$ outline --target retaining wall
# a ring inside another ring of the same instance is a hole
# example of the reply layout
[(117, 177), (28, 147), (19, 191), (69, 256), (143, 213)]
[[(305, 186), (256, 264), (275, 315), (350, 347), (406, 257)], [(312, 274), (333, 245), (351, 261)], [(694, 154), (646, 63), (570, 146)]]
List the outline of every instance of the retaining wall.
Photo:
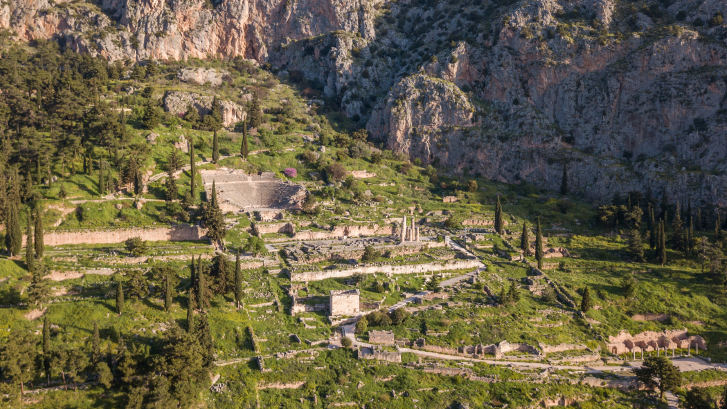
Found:
[[(148, 241), (175, 241), (198, 240), (206, 239), (206, 230), (198, 226), (175, 226), (173, 227), (143, 228), (125, 228), (119, 229), (97, 230), (55, 231), (46, 232), (44, 235), (44, 244), (47, 246), (53, 246), (75, 244), (102, 244), (121, 243), (130, 238), (139, 237), (143, 240)], [(23, 235), (23, 245), (25, 245), (27, 236)]]
[(305, 272), (293, 272), (289, 273), (292, 282), (300, 282), (317, 281), (332, 278), (338, 278), (351, 276), (355, 274), (419, 274), (443, 271), (469, 269), (480, 267), (480, 262), (474, 258), (469, 260), (459, 260), (443, 262), (436, 262), (408, 265), (377, 265), (354, 267), (349, 269), (335, 270), (324, 270)]

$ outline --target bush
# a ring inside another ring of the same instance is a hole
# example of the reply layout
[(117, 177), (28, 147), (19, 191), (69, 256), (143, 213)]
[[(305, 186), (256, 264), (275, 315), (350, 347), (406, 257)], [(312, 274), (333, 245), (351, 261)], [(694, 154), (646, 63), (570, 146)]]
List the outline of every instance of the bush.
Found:
[(326, 173), (329, 178), (335, 181), (341, 181), (346, 176), (347, 170), (341, 163), (336, 162), (330, 165), (326, 169)]
[(346, 348), (350, 348), (352, 346), (352, 342), (350, 338), (346, 337), (343, 337), (341, 341), (341, 343), (342, 347)]
[(125, 246), (128, 251), (136, 257), (143, 255), (147, 250), (147, 246), (146, 242), (139, 237), (133, 237), (125, 241)]
[(285, 176), (289, 178), (293, 178), (297, 177), (297, 170), (294, 168), (285, 168), (283, 174), (284, 172)]

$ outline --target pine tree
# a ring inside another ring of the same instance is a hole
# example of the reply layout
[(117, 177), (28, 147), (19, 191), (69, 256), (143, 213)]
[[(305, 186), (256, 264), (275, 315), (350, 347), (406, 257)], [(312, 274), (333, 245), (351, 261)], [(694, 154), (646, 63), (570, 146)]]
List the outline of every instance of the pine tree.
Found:
[(26, 255), (25, 253), (26, 261), (26, 265), (29, 272), (33, 273), (35, 270), (35, 259), (33, 238), (32, 223), (32, 218), (29, 213), (27, 221), (26, 236)]
[(36, 212), (35, 219), (35, 228), (34, 232), (35, 236), (35, 248), (36, 258), (37, 258), (42, 260), (44, 252), (44, 237), (43, 216), (42, 209), (38, 208)]
[(542, 237), (540, 218), (538, 218), (537, 221), (536, 233), (535, 254), (538, 266), (538, 269), (542, 270), (542, 263), (544, 256)]
[(515, 281), (512, 281), (508, 291), (507, 298), (509, 302), (515, 303), (519, 302), (520, 298), (519, 290)]
[(529, 231), (527, 227), (527, 222), (524, 222), (521, 237), (520, 247), (526, 257), (530, 255), (529, 252), (530, 251), (529, 244)]
[(212, 163), (217, 164), (217, 163), (219, 159), (219, 144), (217, 131), (215, 130), (213, 133), (213, 146), (212, 159)]
[(589, 287), (585, 287), (583, 293), (583, 295), (580, 308), (582, 312), (586, 312), (591, 309), (591, 303)]
[(677, 208), (673, 221), (674, 234), (672, 239), (673, 241), (673, 246), (674, 250), (684, 250), (685, 246), (684, 237), (683, 233), (684, 227), (681, 217), (680, 205), (677, 201)]
[(196, 179), (196, 168), (194, 148), (194, 140), (191, 136), (189, 141), (190, 147), (189, 151), (190, 155), (190, 193), (192, 200), (193, 205), (196, 201), (196, 185), (195, 187)]
[(497, 234), (502, 234), (503, 232), (502, 208), (501, 205), (500, 200), (498, 194), (495, 210), (495, 214), (494, 227)]
[(237, 306), (239, 309), (241, 304), (243, 296), (243, 290), (242, 275), (240, 261), (240, 255), (238, 250), (236, 255), (235, 272), (235, 298)]
[(145, 111), (144, 116), (142, 122), (145, 128), (151, 130), (155, 128), (160, 124), (161, 120), (161, 114), (154, 100), (150, 99), (147, 103), (145, 107)]
[(249, 149), (247, 135), (247, 128), (246, 121), (243, 122), (243, 123), (241, 148), (240, 153), (242, 158), (246, 160), (249, 154)]
[(27, 292), (29, 300), (35, 305), (39, 305), (39, 308), (43, 309), (43, 304), (47, 301), (51, 294), (51, 288), (48, 280), (43, 278), (43, 273), (39, 271), (32, 272), (30, 287), (28, 287)]
[(224, 221), (224, 217), (218, 203), (215, 181), (213, 181), (211, 197), (210, 203), (205, 207), (204, 222), (207, 229), (207, 236), (214, 242), (220, 241), (226, 236), (226, 227)]
[(644, 252), (641, 234), (637, 229), (633, 229), (630, 233), (629, 240), (629, 251), (633, 260), (637, 262), (644, 262)]
[(261, 115), (260, 102), (257, 93), (254, 93), (250, 110), (249, 114), (250, 120), (250, 128), (258, 128), (261, 123)]
[(178, 155), (178, 151), (177, 149), (173, 149), (168, 157), (167, 168), (167, 172), (172, 174), (179, 170), (181, 166), (180, 159)]
[(94, 327), (92, 343), (92, 351), (91, 355), (93, 364), (95, 365), (99, 362), (101, 358), (100, 343), (100, 339), (98, 323), (97, 321), (94, 321)]
[(124, 299), (123, 286), (121, 281), (120, 280), (117, 284), (116, 293), (116, 306), (117, 312), (118, 314), (122, 314), (124, 307)]
[(187, 107), (184, 117), (185, 120), (189, 122), (194, 130), (198, 127), (200, 121), (200, 117), (199, 112), (193, 105), (189, 104)]
[(560, 191), (561, 195), (567, 195), (569, 191), (568, 182), (568, 177), (567, 166), (568, 165), (564, 164)]

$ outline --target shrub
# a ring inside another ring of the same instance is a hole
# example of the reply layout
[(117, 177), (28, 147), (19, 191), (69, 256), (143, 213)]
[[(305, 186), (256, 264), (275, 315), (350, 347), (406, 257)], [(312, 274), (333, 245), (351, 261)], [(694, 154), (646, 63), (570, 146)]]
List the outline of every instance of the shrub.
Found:
[(330, 165), (326, 168), (326, 173), (328, 177), (336, 181), (342, 181), (345, 176), (348, 170), (340, 163), (337, 162)]
[(284, 172), (285, 176), (289, 178), (293, 178), (297, 177), (297, 170), (294, 168), (285, 168), (283, 174)]
[(147, 250), (147, 246), (145, 241), (144, 241), (139, 237), (134, 237), (126, 240), (125, 242), (125, 246), (128, 251), (136, 257), (143, 255)]

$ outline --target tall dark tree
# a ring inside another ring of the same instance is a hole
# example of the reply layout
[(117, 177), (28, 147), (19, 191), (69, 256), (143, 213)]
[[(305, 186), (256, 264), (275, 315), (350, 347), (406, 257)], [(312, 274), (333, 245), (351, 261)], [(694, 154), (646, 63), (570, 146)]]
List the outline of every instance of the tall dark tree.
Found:
[(178, 190), (175, 177), (173, 172), (168, 172), (165, 184), (166, 190), (166, 197), (167, 201), (175, 201), (178, 197)]
[(196, 309), (196, 296), (194, 292), (190, 290), (187, 303), (187, 329), (189, 333), (194, 332), (195, 327), (194, 312)]
[(682, 378), (679, 369), (671, 363), (667, 357), (663, 356), (653, 357), (654, 356), (645, 358), (641, 368), (633, 370), (638, 380), (651, 390), (658, 388), (660, 392), (660, 399), (663, 399), (664, 392), (668, 390), (675, 390), (681, 386)]
[(216, 164), (218, 163), (220, 154), (219, 153), (219, 143), (217, 130), (216, 129), (213, 133), (213, 146), (212, 159), (212, 163)]
[(34, 220), (35, 220), (34, 238), (36, 259), (37, 258), (42, 260), (44, 253), (44, 237), (43, 214), (42, 209), (39, 207), (36, 212)]
[(722, 236), (721, 217), (719, 212), (717, 212), (717, 217), (715, 225), (715, 241), (719, 242), (718, 241), (722, 240)]
[(524, 222), (522, 231), (521, 236), (520, 247), (526, 257), (530, 255), (529, 236), (529, 231), (527, 226), (527, 222)]
[(165, 291), (164, 289), (165, 301), (165, 312), (169, 312), (172, 306), (173, 298), (173, 292), (172, 279), (171, 274), (167, 273), (169, 274), (165, 274), (164, 279)]
[(561, 195), (567, 195), (569, 191), (568, 181), (568, 177), (567, 164), (564, 164), (563, 169), (561, 185), (560, 191)]
[(591, 304), (590, 293), (589, 287), (586, 286), (583, 291), (583, 293), (580, 308), (582, 312), (586, 312), (590, 310), (592, 306)]
[(630, 233), (629, 238), (629, 251), (633, 260), (637, 262), (644, 262), (644, 252), (642, 239), (641, 234), (637, 229), (633, 229)]
[(95, 366), (101, 360), (100, 337), (98, 323), (97, 321), (94, 321), (94, 326), (92, 342), (92, 349), (91, 354), (92, 362)]
[(22, 232), (18, 212), (18, 205), (15, 200), (11, 200), (7, 210), (6, 229), (5, 241), (6, 247), (11, 256), (17, 256), (20, 252), (22, 248)]
[(236, 255), (235, 272), (235, 299), (237, 308), (240, 308), (242, 301), (243, 295), (243, 288), (242, 275), (240, 261), (240, 255), (238, 250)]
[(32, 273), (35, 271), (35, 246), (33, 242), (32, 218), (29, 213), (27, 221), (26, 236), (26, 252), (25, 256), (27, 269)]
[(657, 235), (658, 237), (657, 229), (658, 227), (655, 221), (654, 216), (654, 211), (652, 207), (650, 210), (649, 219), (650, 219), (650, 223), (649, 230), (650, 228), (649, 243), (650, 247), (653, 251), (657, 246)]
[(44, 316), (43, 331), (43, 341), (42, 345), (43, 357), (43, 369), (45, 373), (46, 377), (46, 385), (50, 385), (50, 380), (52, 367), (51, 365), (52, 353), (50, 341), (50, 325), (48, 315)]
[(159, 108), (154, 100), (150, 99), (147, 103), (145, 107), (145, 112), (142, 121), (143, 124), (146, 129), (152, 130), (160, 124), (161, 120), (161, 113)]
[(657, 259), (659, 263), (663, 266), (666, 262), (667, 258), (666, 248), (666, 244), (665, 221), (661, 221), (659, 228), (660, 228), (659, 235), (659, 243), (657, 249)]
[(675, 215), (672, 223), (674, 231), (672, 239), (673, 241), (673, 249), (678, 251), (680, 250), (684, 250), (685, 246), (684, 229), (684, 224), (681, 217), (681, 211), (679, 202), (677, 202), (677, 206)]
[(107, 166), (103, 160), (99, 160), (99, 170), (98, 168), (99, 175), (98, 180), (98, 184), (97, 188), (98, 188), (99, 195), (103, 196), (106, 194), (107, 182), (105, 178), (107, 177), (105, 167)]
[(196, 173), (197, 175), (196, 168), (196, 159), (194, 149), (194, 140), (192, 136), (189, 139), (190, 169), (190, 194), (192, 199), (192, 203), (196, 203)]
[(208, 368), (213, 366), (214, 362), (214, 348), (210, 325), (209, 323), (207, 314), (203, 313), (199, 315), (199, 318), (196, 327), (195, 334), (203, 352), (203, 365)]
[(204, 223), (208, 230), (207, 235), (213, 242), (221, 241), (227, 233), (223, 215), (218, 202), (215, 181), (213, 181), (211, 199), (209, 203), (205, 206), (204, 219)]
[(249, 111), (250, 125), (251, 128), (258, 128), (261, 123), (261, 111), (260, 102), (257, 93), (254, 93), (250, 109)]
[(544, 256), (542, 233), (541, 229), (540, 218), (538, 218), (537, 221), (536, 234), (535, 253), (536, 261), (537, 259), (538, 269), (542, 269), (542, 264)]
[(243, 132), (242, 139), (240, 153), (242, 158), (246, 160), (249, 154), (249, 150), (247, 134), (247, 128), (246, 121), (243, 122), (242, 134)]
[(494, 226), (495, 230), (498, 234), (502, 234), (503, 232), (503, 220), (502, 209), (499, 197), (499, 195), (498, 194), (495, 210), (495, 215)]
[(121, 281), (120, 280), (117, 284), (116, 291), (116, 309), (118, 314), (122, 314), (123, 313), (124, 305), (124, 300), (123, 285)]
[(196, 283), (197, 287), (196, 295), (197, 307), (203, 311), (210, 306), (209, 284), (207, 282), (207, 275), (202, 266), (202, 262), (201, 257), (198, 259), (196, 271)]

